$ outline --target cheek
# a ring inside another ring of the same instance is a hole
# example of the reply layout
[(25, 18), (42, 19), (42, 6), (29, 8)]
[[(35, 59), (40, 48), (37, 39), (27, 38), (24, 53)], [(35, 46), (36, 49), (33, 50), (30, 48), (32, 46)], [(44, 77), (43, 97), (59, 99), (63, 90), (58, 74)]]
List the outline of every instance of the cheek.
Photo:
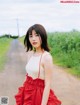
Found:
[(30, 39), (29, 37), (29, 42), (32, 43), (31, 37)]
[(42, 44), (42, 41), (40, 36), (39, 39), (40, 44)]

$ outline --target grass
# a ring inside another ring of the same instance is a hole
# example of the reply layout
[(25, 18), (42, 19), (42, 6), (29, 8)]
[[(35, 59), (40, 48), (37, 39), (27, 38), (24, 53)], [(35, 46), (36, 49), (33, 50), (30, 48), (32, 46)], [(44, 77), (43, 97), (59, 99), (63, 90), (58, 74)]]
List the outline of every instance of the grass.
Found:
[(80, 32), (65, 32), (61, 33), (57, 32), (58, 33), (49, 33), (48, 39), (49, 45), (51, 49), (51, 53), (53, 57), (54, 63), (60, 66), (62, 66), (68, 68), (67, 71), (73, 75), (78, 76), (76, 77), (80, 77)]
[(0, 38), (0, 70), (2, 70), (7, 59), (7, 53), (10, 47), (10, 45), (11, 39), (7, 38)]
[(19, 41), (24, 44), (24, 40), (25, 36), (21, 36), (23, 37), (19, 37)]

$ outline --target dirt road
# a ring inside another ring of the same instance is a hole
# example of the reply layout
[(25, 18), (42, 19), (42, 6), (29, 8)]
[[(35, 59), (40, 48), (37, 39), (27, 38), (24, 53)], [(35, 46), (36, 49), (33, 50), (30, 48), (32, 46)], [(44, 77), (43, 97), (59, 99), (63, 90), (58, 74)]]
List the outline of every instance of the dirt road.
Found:
[[(7, 56), (8, 56), (8, 59), (5, 66), (4, 70), (0, 72), (0, 97), (3, 96), (8, 96), (9, 98), (9, 105), (15, 105), (15, 101), (14, 96), (17, 92), (18, 91), (18, 87), (22, 85), (22, 84), (25, 79), (25, 73), (26, 75), (25, 69), (25, 65), (27, 60), (26, 56), (26, 52), (25, 51), (24, 46), (22, 46), (22, 44), (16, 39), (12, 41), (10, 49)], [(62, 102), (62, 105), (80, 105), (80, 80), (79, 80), (67, 73), (66, 73), (64, 69), (55, 65), (54, 64), (53, 76), (53, 80), (52, 80), (53, 82), (52, 86), (55, 93)]]

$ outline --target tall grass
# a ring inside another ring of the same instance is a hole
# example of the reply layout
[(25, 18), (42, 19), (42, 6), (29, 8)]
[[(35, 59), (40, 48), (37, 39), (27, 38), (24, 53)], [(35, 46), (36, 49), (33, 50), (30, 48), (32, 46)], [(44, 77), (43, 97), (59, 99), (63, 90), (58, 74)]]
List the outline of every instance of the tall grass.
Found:
[(51, 53), (54, 59), (54, 62), (59, 65), (69, 68), (70, 68), (70, 72), (75, 75), (80, 76), (80, 32), (74, 31), (70, 32), (61, 32), (63, 33), (57, 32), (53, 33), (49, 33), (48, 38), (49, 45), (51, 49)]
[(3, 39), (1, 36), (0, 41), (0, 70), (3, 69), (4, 65), (6, 61), (7, 52), (8, 52), (10, 45), (11, 39), (4, 37)]

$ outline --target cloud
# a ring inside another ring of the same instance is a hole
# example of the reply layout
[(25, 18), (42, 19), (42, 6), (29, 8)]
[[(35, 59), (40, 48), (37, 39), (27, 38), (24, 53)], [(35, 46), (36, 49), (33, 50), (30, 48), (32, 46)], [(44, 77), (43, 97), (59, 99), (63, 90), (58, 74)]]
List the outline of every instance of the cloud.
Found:
[[(0, 4), (0, 34), (6, 33), (17, 34), (17, 19), (16, 21), (17, 17), (19, 21), (19, 25), (20, 35), (22, 35), (26, 33), (26, 31), (30, 25), (32, 25), (36, 23), (40, 23), (41, 24), (45, 27), (47, 31), (68, 31), (74, 28), (79, 30), (80, 24), (80, 20), (79, 22), (80, 16), (80, 5), (76, 5), (72, 4), (74, 5), (61, 4), (55, 0), (55, 2), (51, 2), (50, 4), (49, 0), (47, 0), (47, 3), (40, 3), (36, 2), (36, 0), (35, 1), (35, 3), (30, 3), (27, 1), (23, 0), (24, 2), (22, 3), (21, 4), (22, 0), (19, 1), (21, 2), (14, 4), (16, 3), (10, 3), (4, 4), (6, 3)], [(18, 0), (16, 0), (14, 1), (18, 2)], [(27, 3), (24, 3), (25, 1)]]

